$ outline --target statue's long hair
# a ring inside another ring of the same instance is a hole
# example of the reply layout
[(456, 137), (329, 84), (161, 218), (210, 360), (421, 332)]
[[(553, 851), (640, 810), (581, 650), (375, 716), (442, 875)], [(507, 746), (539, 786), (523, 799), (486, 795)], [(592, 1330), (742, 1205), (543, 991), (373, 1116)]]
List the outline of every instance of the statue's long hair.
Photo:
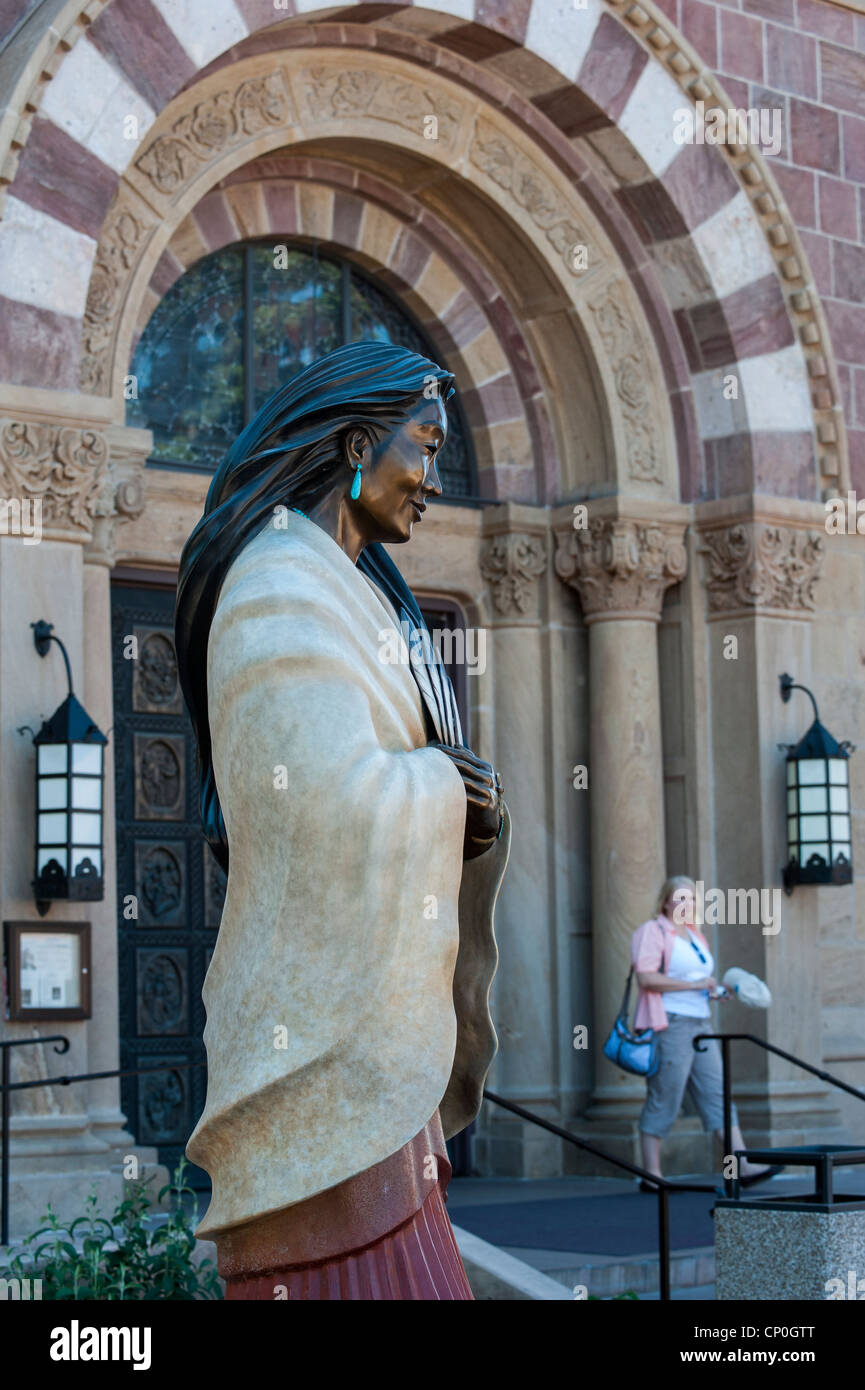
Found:
[[(362, 426), (375, 444), (405, 425), (413, 409), (433, 388), (444, 401), (453, 393), (453, 375), (422, 356), (396, 345), (364, 342), (344, 346), (319, 359), (272, 395), (233, 443), (210, 485), (203, 515), (186, 542), (180, 561), (175, 617), (175, 637), (180, 681), (195, 735), (199, 763), (201, 815), (205, 836), (220, 865), (228, 870), (228, 841), (214, 776), (207, 699), (207, 647), (219, 589), (227, 571), (244, 546), (271, 521), (277, 505), (308, 511), (331, 490), (345, 468), (343, 442), (348, 431)], [(362, 551), (357, 564), (387, 595), (398, 609), (405, 607), (420, 628), (426, 626), (414, 596), (381, 544), (371, 544)]]

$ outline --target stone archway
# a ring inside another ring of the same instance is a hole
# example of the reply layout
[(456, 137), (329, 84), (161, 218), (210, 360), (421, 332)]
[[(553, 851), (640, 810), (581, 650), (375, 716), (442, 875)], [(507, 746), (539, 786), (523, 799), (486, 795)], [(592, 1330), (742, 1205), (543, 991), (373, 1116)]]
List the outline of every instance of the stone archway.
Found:
[[(248, 163), (288, 146), (298, 154), (338, 152), (349, 169), (361, 149), (385, 171), (395, 161), (408, 188), (395, 188), (402, 205), (365, 212), (364, 222), (374, 223), (376, 261), (393, 272), (419, 238), (410, 218), (426, 233), (438, 227), (451, 269), (458, 269), (464, 246), (523, 327), (550, 412), (564, 472), (553, 492), (612, 483), (654, 496), (676, 495), (675, 444), (661, 367), (640, 302), (601, 223), (575, 198), (564, 176), (498, 114), (443, 80), (428, 76), (421, 92), (410, 67), (397, 60), (357, 53), (348, 73), (338, 52), (318, 52), (313, 68), (303, 51), (248, 59), (231, 69), (230, 85), (221, 69), (172, 102), (156, 123), (118, 186), (98, 245), (82, 324), (81, 384), (92, 394), (111, 394), (117, 402), (145, 286), (179, 224), (214, 186)], [(310, 195), (309, 231), (327, 238), (331, 213)], [(579, 448), (588, 414), (608, 441), (603, 451)], [(424, 116), (439, 122), (437, 139), (424, 138)], [(587, 247), (588, 265), (576, 264), (575, 247)], [(407, 225), (406, 196), (415, 199)]]
[[(544, 144), (623, 240), (648, 249), (654, 266), (647, 275), (639, 250), (631, 273), (656, 327), (674, 311), (679, 323), (668, 344), (671, 362), (682, 373), (682, 341), (691, 359), (683, 367), (691, 387), (665, 382), (676, 398), (679, 447), (701, 438), (706, 459), (702, 474), (683, 481), (682, 496), (721, 494), (741, 486), (743, 472), (757, 488), (814, 496), (810, 475), (816, 452), (823, 487), (834, 491), (846, 478), (844, 433), (838, 410), (837, 380), (820, 304), (791, 220), (761, 154), (749, 146), (672, 146), (668, 119), (678, 103), (697, 100), (728, 106), (723, 91), (693, 50), (653, 3), (626, 6), (619, 0), (591, 0), (576, 13), (558, 0), (540, 0), (501, 15), (480, 0), (434, 9), (349, 5), (321, 16), (304, 0), (301, 13), (274, 26), (272, 10), (255, 0), (220, 0), (207, 34), (193, 34), (167, 3), (159, 11), (159, 36), (171, 58), (156, 71), (151, 44), (118, 5), (65, 8), (55, 31), (31, 35), (32, 53), (15, 95), (23, 120), (7, 127), (11, 153), (3, 168), (14, 198), (32, 193), (33, 170), (75, 155), (102, 183), (88, 217), (106, 209), (112, 171), (123, 168), (125, 151), (114, 136), (83, 128), (62, 151), (45, 147), (38, 101), (51, 115), (68, 83), (105, 72), (107, 54), (115, 65), (104, 101), (118, 101), (117, 70), (131, 76), (123, 99), (145, 124), (179, 89), (251, 52), (337, 43), (359, 50), (400, 54), (427, 74), (447, 74), (465, 88), (479, 91)], [(57, 304), (77, 309), (75, 286), (57, 300), (47, 286), (29, 319), (45, 332), (50, 324), (66, 347), (75, 333), (70, 324), (45, 318)], [(16, 207), (15, 249), (47, 231), (63, 238), (67, 222), (58, 196), (59, 227), (37, 227)], [(737, 370), (741, 388), (738, 404), (719, 404), (719, 372)], [(93, 248), (73, 234), (62, 245), (69, 264), (85, 263)], [(779, 433), (795, 466), (791, 477), (774, 476)], [(746, 324), (757, 295), (762, 309), (756, 338)]]

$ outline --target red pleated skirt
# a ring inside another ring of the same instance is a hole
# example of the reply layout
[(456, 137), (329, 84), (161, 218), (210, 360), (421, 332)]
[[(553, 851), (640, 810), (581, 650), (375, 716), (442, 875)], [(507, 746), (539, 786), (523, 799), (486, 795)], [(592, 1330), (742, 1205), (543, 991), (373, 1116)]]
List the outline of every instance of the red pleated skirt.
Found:
[(283, 1269), (256, 1276), (226, 1280), (226, 1299), (285, 1300), (471, 1300), (473, 1296), (458, 1251), (439, 1187), (435, 1188), (419, 1211), (403, 1226), (379, 1240), (368, 1249), (321, 1263)]
[(226, 1300), (294, 1301), (305, 1300), (473, 1300), (445, 1206), (445, 1194), (451, 1173), (437, 1111), (425, 1128), (400, 1151), (361, 1174), (306, 1201), (216, 1236), (220, 1272), (226, 1284)]

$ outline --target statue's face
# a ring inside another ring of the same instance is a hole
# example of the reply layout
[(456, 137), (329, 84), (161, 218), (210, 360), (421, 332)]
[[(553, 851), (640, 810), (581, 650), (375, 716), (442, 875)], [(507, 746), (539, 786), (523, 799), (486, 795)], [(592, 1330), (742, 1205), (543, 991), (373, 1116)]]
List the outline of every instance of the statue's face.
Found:
[(446, 440), (448, 424), (445, 406), (439, 397), (422, 400), (402, 427), (375, 445), (361, 432), (350, 440), (348, 450), (350, 466), (362, 458), (362, 476), (361, 497), (349, 503), (359, 526), (369, 541), (404, 542), (411, 539), (413, 527), (421, 519), (430, 498), (442, 496), (442, 486), (436, 467), (436, 458)]

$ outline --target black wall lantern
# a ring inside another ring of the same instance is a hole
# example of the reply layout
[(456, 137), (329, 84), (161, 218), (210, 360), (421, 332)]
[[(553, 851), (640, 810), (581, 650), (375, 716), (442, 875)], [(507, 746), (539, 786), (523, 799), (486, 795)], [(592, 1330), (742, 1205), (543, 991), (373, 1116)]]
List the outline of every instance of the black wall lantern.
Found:
[(98, 901), (104, 898), (103, 831), (104, 747), (108, 741), (74, 696), (69, 658), (63, 643), (52, 631), (52, 624), (41, 621), (32, 624), (36, 649), (42, 658), (47, 654), (52, 641), (57, 643), (64, 657), (69, 690), (65, 700), (33, 739), (36, 750), (36, 863), (33, 887), (39, 913), (44, 916), (53, 900)]
[(839, 744), (820, 722), (816, 702), (810, 690), (795, 683), (791, 675), (781, 674), (781, 698), (787, 704), (794, 689), (802, 690), (811, 700), (815, 716), (813, 724), (797, 745), (779, 745), (787, 753), (786, 776), (788, 862), (783, 872), (784, 889), (789, 895), (797, 884), (845, 884), (853, 882), (849, 777), (849, 756), (856, 748), (848, 741)]

